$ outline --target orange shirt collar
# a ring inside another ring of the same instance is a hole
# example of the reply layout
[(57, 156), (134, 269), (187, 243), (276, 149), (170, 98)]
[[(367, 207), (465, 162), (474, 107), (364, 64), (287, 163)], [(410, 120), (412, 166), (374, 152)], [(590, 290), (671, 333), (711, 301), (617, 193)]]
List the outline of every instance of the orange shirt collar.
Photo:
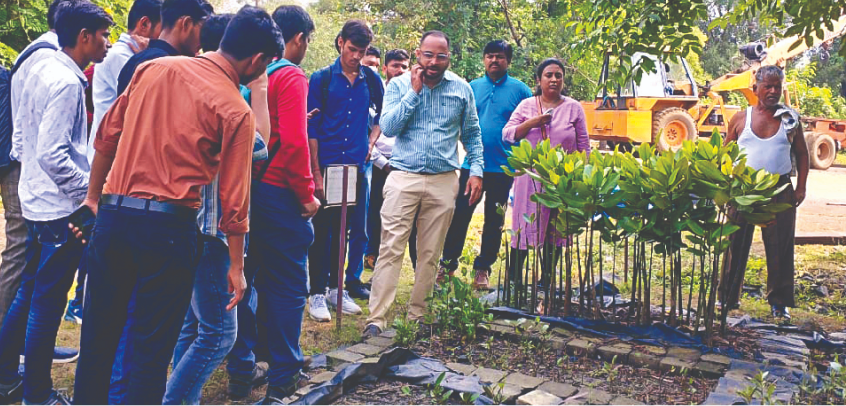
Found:
[(233, 83), (237, 88), (240, 83), (239, 76), (235, 70), (232, 66), (220, 53), (216, 52), (209, 52), (198, 57), (202, 58), (207, 59), (219, 67), (223, 70)]

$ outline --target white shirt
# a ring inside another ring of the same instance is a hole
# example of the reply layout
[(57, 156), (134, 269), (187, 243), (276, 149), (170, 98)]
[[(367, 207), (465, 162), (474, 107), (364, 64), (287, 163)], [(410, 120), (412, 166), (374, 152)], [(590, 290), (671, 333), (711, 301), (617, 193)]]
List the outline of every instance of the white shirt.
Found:
[(117, 98), (118, 77), (127, 60), (134, 54), (129, 44), (138, 46), (129, 34), (122, 33), (117, 41), (110, 49), (105, 59), (95, 66), (92, 84), (92, 96), (94, 108), (93, 119), (88, 144), (88, 160), (90, 164), (93, 160), (94, 152), (93, 143), (102, 118)]
[(789, 175), (792, 169), (792, 164), (790, 155), (791, 145), (784, 122), (781, 122), (778, 130), (775, 135), (765, 139), (760, 138), (752, 131), (752, 120), (753, 106), (747, 107), (745, 125), (743, 130), (738, 137), (737, 143), (740, 148), (747, 155), (747, 165), (756, 170), (764, 169), (771, 174), (785, 175)]
[(22, 91), (27, 97), (22, 98), (14, 120), (13, 147), (21, 152), (21, 176), (18, 189), (23, 217), (31, 221), (50, 221), (69, 216), (79, 205), (86, 196), (90, 170), (87, 158), (87, 128), (84, 93), (87, 83), (84, 74), (72, 59), (63, 51), (58, 51), (53, 57), (42, 60), (32, 68), (26, 77)]
[[(56, 51), (48, 48), (42, 48), (30, 55), (22, 65), (18, 69), (12, 77), (11, 86), (11, 107), (13, 124), (20, 102), (25, 79), (29, 76), (32, 69), (39, 62), (54, 55)], [(41, 42), (49, 42), (59, 50), (58, 35), (52, 31), (47, 31), (30, 44), (20, 53), (22, 54), (35, 44)], [(13, 134), (12, 147), (10, 154), (11, 160), (20, 161), (20, 151), (15, 148), (14, 132)]]

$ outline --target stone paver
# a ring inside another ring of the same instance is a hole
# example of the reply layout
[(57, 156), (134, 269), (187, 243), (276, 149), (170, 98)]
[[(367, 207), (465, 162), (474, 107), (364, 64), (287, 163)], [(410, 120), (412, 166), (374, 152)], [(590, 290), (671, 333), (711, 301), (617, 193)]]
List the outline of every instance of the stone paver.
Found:
[(628, 363), (628, 357), (632, 351), (632, 346), (624, 343), (619, 343), (611, 345), (602, 346), (597, 349), (600, 356), (603, 360), (610, 362), (613, 360), (616, 364)]
[(701, 356), (700, 360), (719, 364), (723, 365), (727, 367), (731, 362), (731, 358), (724, 355), (709, 353), (710, 354), (705, 354)]
[(371, 345), (362, 343), (351, 346), (345, 350), (346, 351), (359, 354), (366, 356), (372, 356), (377, 354), (384, 349), (381, 347)]
[(663, 347), (651, 346), (646, 346), (641, 348), (635, 349), (628, 355), (628, 362), (634, 366), (647, 367), (653, 369), (658, 369), (662, 358), (666, 355), (666, 351)]
[(571, 385), (552, 381), (548, 381), (539, 386), (538, 389), (545, 391), (554, 395), (560, 398), (565, 399), (570, 397), (577, 393), (578, 389)]
[(464, 375), (469, 376), (477, 369), (475, 366), (467, 364), (455, 363), (446, 363), (446, 367), (456, 372)]
[(491, 332), (496, 335), (501, 336), (506, 336), (512, 334), (513, 334), (513, 328), (500, 325), (490, 325), (489, 327)]
[(384, 348), (390, 347), (393, 343), (393, 340), (389, 338), (377, 336), (378, 337), (372, 337), (366, 340), (365, 343), (371, 345)]
[(724, 375), (726, 369), (725, 365), (720, 364), (707, 361), (700, 361), (694, 365), (693, 370), (700, 376), (711, 378), (718, 378)]
[(807, 366), (808, 357), (799, 357), (779, 354), (768, 352), (762, 352), (761, 354), (764, 359), (771, 365), (778, 365), (796, 368), (801, 369)]
[(687, 371), (691, 371), (694, 368), (695, 364), (694, 362), (679, 359), (671, 356), (667, 356), (662, 359), (658, 367), (663, 371), (669, 372), (672, 371), (676, 374), (681, 374), (683, 369)]
[(506, 376), (505, 372), (498, 370), (487, 368), (482, 367), (475, 370), (472, 374), (474, 376), (479, 376), (481, 383), (495, 383), (499, 382), (502, 378)]
[(378, 336), (380, 337), (392, 339), (396, 336), (396, 331), (394, 330), (387, 330)]
[(327, 371), (319, 374), (311, 378), (309, 382), (313, 384), (321, 384), (330, 380), (336, 375), (336, 372), (331, 371)]
[(346, 362), (335, 365), (333, 365), (329, 368), (333, 371), (338, 372), (342, 370), (348, 366), (352, 364), (347, 362)]
[(295, 393), (295, 395), (299, 396), (303, 396), (305, 395), (312, 389), (313, 385), (307, 385), (298, 389)]
[(501, 393), (504, 398), (505, 402), (503, 403), (509, 403), (514, 402), (514, 399), (521, 395), (524, 389), (518, 386), (509, 384), (505, 384), (502, 389)]
[(553, 333), (560, 336), (565, 337), (573, 337), (573, 333), (563, 328), (557, 327), (552, 329)]
[(615, 398), (608, 404), (613, 405), (643, 405), (645, 404), (641, 402), (624, 396), (619, 396)]
[(520, 373), (516, 372), (508, 375), (505, 380), (506, 384), (510, 384), (518, 386), (522, 388), (529, 389), (535, 388), (543, 383), (546, 379), (534, 377)]
[(336, 350), (326, 354), (327, 358), (327, 363), (332, 366), (344, 363), (352, 363), (357, 362), (366, 357), (363, 356), (363, 355), (343, 350)]
[(690, 348), (676, 347), (670, 347), (667, 351), (667, 356), (681, 360), (692, 362), (698, 361), (701, 357), (701, 351), (697, 349)]
[(380, 358), (376, 357), (369, 357), (359, 361), (359, 362), (363, 364), (375, 364), (379, 362)]
[(565, 400), (563, 404), (568, 405), (608, 405), (614, 397), (614, 395), (604, 391), (596, 389), (582, 388), (579, 393)]
[(569, 340), (569, 339), (561, 337), (553, 336), (549, 341), (550, 345), (554, 350), (559, 351), (564, 351), (566, 348), (566, 344)]
[(561, 398), (542, 390), (535, 390), (519, 397), (518, 398), (516, 403), (519, 405), (560, 405), (563, 401)]
[(590, 357), (596, 354), (597, 344), (592, 340), (585, 338), (577, 338), (573, 339), (566, 343), (567, 352), (573, 355), (582, 355)]

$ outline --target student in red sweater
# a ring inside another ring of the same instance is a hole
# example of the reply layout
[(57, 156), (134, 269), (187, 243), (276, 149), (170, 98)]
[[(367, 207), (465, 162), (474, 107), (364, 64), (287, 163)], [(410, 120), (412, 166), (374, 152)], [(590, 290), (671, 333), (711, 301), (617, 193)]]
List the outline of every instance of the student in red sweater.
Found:
[[(268, 386), (264, 404), (281, 404), (282, 400), (295, 392), (303, 363), (303, 356), (299, 343), (303, 314), (308, 291), (306, 266), (307, 252), (314, 239), (314, 231), (311, 220), (321, 204), (314, 196), (314, 184), (310, 170), (306, 112), (308, 88), (308, 80), (298, 65), (304, 59), (314, 24), (307, 12), (302, 7), (290, 5), (277, 8), (272, 17), (281, 28), (286, 45), (283, 58), (268, 66), (268, 99), (271, 122), (271, 134), (268, 144), (269, 155), (264, 164), (254, 165), (250, 240), (248, 256), (258, 270), (254, 285), (257, 291), (259, 306), (266, 310), (266, 324), (270, 357), (270, 366), (267, 376)], [(229, 356), (230, 395), (244, 393), (258, 384), (255, 374), (255, 355), (248, 349), (236, 344)]]

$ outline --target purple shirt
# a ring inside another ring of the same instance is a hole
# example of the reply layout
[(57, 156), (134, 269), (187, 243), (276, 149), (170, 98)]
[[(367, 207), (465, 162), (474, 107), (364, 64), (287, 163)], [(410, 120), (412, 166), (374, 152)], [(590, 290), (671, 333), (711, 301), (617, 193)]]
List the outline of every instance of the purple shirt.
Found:
[[(514, 179), (514, 199), (512, 211), (512, 227), (517, 233), (511, 243), (514, 248), (526, 249), (527, 245), (537, 247), (541, 246), (544, 242), (550, 215), (550, 209), (541, 205), (540, 212), (535, 215), (536, 220), (540, 219), (540, 230), (537, 223), (527, 224), (524, 220), (523, 214), (531, 215), (537, 212), (537, 204), (529, 200), (531, 195), (542, 190), (542, 183), (533, 181), (527, 174)], [(563, 102), (553, 110), (551, 123), (546, 126), (546, 133), (550, 140), (552, 146), (561, 146), (563, 150), (569, 152), (591, 150), (586, 125), (584, 110), (578, 102), (566, 96)], [(524, 122), (540, 114), (535, 96), (522, 101), (513, 113), (503, 130), (503, 141), (514, 143), (517, 127)], [(535, 147), (542, 139), (542, 133), (540, 128), (532, 128), (525, 138)], [(556, 239), (556, 245), (563, 246), (567, 240), (561, 236), (555, 230), (551, 230)]]

